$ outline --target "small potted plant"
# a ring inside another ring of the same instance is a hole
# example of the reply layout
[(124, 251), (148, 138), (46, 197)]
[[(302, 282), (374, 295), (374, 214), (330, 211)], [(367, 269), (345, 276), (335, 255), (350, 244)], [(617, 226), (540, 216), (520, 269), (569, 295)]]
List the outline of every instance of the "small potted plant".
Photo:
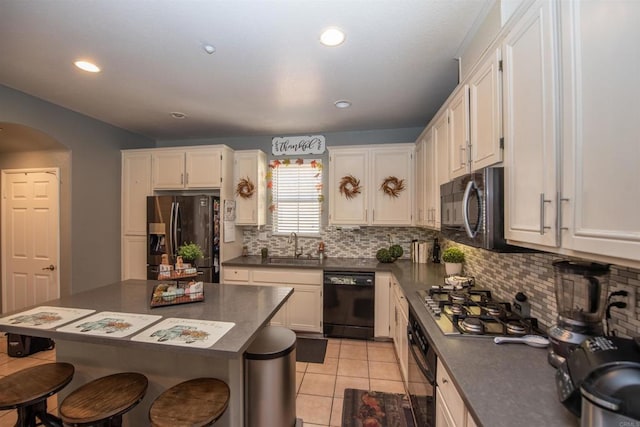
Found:
[(178, 248), (178, 256), (181, 256), (183, 260), (190, 263), (195, 266), (195, 261), (203, 257), (203, 253), (199, 245), (190, 241), (189, 243), (185, 243)]
[(448, 248), (444, 251), (442, 255), (442, 259), (445, 264), (445, 270), (447, 275), (453, 275), (460, 274), (462, 270), (462, 264), (465, 259), (465, 254), (459, 247), (453, 246)]

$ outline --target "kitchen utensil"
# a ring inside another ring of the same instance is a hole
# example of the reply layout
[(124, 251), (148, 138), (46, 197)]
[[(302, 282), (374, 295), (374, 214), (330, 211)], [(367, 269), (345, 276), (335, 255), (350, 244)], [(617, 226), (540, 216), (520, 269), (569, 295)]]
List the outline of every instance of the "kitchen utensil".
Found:
[(537, 335), (527, 335), (520, 337), (495, 337), (493, 341), (497, 344), (508, 343), (524, 343), (530, 346), (543, 348), (549, 346), (550, 342), (547, 338)]

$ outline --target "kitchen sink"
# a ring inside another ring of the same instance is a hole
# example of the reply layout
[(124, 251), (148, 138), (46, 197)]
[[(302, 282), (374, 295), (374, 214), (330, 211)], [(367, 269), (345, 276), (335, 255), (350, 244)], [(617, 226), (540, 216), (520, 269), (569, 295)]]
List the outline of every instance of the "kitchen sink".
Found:
[(290, 265), (299, 266), (318, 266), (322, 265), (321, 259), (317, 258), (312, 258), (304, 257), (306, 258), (284, 257), (269, 257), (267, 261), (268, 264)]

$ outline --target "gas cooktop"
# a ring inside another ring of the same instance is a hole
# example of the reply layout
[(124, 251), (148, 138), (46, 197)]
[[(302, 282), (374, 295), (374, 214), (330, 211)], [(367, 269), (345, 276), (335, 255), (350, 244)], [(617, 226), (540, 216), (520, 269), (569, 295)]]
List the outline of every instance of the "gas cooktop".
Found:
[(522, 317), (512, 311), (510, 302), (493, 301), (490, 290), (476, 289), (466, 287), (459, 289), (449, 289), (437, 286), (427, 290), (418, 290), (418, 294), (440, 328), (445, 335), (464, 335), (485, 337), (506, 336), (520, 336), (534, 333), (539, 335), (544, 332), (538, 328), (537, 318)]

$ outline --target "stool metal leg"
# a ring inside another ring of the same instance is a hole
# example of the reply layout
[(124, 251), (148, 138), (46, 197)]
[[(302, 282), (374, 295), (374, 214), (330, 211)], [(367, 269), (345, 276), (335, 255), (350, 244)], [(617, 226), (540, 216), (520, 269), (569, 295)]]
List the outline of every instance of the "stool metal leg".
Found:
[(15, 427), (36, 427), (35, 416), (35, 412), (33, 406), (23, 406), (25, 407), (20, 407), (16, 409), (18, 415)]

